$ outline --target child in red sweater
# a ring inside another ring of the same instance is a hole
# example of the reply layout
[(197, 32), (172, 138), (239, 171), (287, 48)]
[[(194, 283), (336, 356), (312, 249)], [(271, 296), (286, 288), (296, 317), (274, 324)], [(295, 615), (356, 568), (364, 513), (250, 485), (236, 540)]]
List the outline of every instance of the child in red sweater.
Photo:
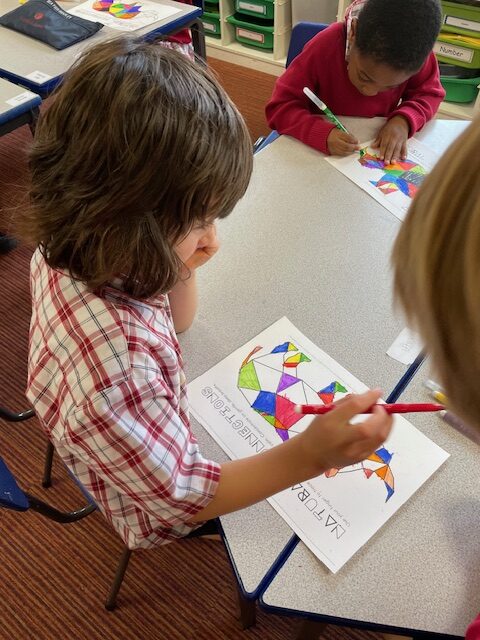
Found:
[(431, 51), (440, 28), (441, 12), (438, 0), (362, 0), (353, 4), (344, 23), (334, 23), (318, 34), (309, 42), (276, 83), (272, 97), (266, 108), (268, 124), (283, 134), (290, 135), (320, 151), (334, 155), (347, 155), (358, 149), (358, 140), (327, 122), (303, 92), (304, 87), (310, 88), (336, 115), (366, 117), (383, 116), (389, 118), (378, 134), (374, 145), (380, 149), (380, 156), (387, 162), (406, 157), (406, 140), (425, 125), (435, 114), (445, 94), (440, 82), (437, 60)]
[[(192, 41), (191, 33), (190, 29), (182, 29), (173, 35), (169, 35), (162, 43), (162, 45), (179, 51), (194, 61), (195, 56)], [(180, 2), (191, 5), (193, 4), (192, 0), (176, 0)]]

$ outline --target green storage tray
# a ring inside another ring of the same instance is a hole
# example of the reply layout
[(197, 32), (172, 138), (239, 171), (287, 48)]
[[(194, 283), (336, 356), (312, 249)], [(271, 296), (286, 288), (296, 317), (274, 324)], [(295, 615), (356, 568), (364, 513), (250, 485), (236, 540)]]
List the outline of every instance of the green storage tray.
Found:
[(473, 6), (464, 4), (460, 4), (446, 0), (442, 0), (442, 31), (475, 36), (480, 37), (480, 6)]
[(215, 6), (210, 3), (205, 5), (205, 10), (202, 15), (202, 20), (206, 37), (207, 36), (211, 36), (217, 38), (221, 37), (221, 32), (220, 17), (219, 12), (215, 10)]
[(480, 68), (480, 39), (473, 38), (471, 42), (458, 40), (463, 36), (457, 36), (454, 34), (441, 32), (438, 37), (434, 45), (433, 50), (440, 62), (444, 62), (468, 68)]
[(464, 79), (454, 78), (447, 76), (440, 76), (441, 82), (446, 92), (445, 101), (450, 102), (468, 103), (475, 100), (478, 92), (478, 87), (480, 84), (480, 77)]
[(235, 0), (235, 9), (239, 14), (252, 16), (264, 19), (272, 20), (274, 17), (274, 0)]
[(253, 17), (236, 13), (227, 17), (227, 22), (235, 26), (235, 36), (237, 41), (245, 45), (272, 51), (273, 49), (273, 43), (274, 31), (273, 20), (257, 22)]

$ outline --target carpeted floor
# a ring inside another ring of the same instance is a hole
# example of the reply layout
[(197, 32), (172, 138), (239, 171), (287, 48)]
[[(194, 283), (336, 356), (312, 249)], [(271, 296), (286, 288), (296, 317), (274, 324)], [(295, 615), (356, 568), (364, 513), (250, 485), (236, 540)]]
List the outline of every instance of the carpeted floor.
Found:
[[(108, 612), (102, 607), (122, 546), (98, 512), (77, 524), (59, 525), (28, 512), (24, 514), (0, 509), (0, 615), (0, 640), (61, 640), (65, 639), (144, 640), (210, 640), (214, 638), (233, 640), (286, 640), (295, 638), (298, 620), (259, 613), (256, 626), (243, 632), (238, 623), (234, 583), (222, 544), (214, 541), (192, 540), (133, 555), (115, 612)], [(29, 317), (28, 264), (31, 251), (24, 245), (8, 255), (0, 257), (0, 355), (0, 403), (18, 411), (26, 406), (24, 395)], [(0, 423), (0, 453), (12, 468), (23, 487), (64, 508), (75, 508), (83, 503), (82, 496), (60, 465), (54, 467), (54, 486), (46, 492), (40, 488), (45, 442), (35, 418), (27, 423)], [(25, 154), (31, 139), (26, 127), (0, 139), (0, 230), (14, 229), (15, 207), (21, 206), (27, 176)], [(263, 107), (271, 92), (275, 78), (213, 60), (212, 66), (246, 118), (253, 139), (268, 131), (263, 114)], [(324, 637), (328, 640), (375, 640), (376, 634), (330, 627)]]

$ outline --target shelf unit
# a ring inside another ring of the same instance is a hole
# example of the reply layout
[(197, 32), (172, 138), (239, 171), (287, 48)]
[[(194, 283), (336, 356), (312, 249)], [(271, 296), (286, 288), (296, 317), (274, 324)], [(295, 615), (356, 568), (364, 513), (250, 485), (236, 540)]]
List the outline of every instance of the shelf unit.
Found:
[(291, 25), (291, 0), (274, 0), (274, 23), (273, 52), (250, 46), (244, 45), (236, 41), (235, 34), (235, 26), (227, 22), (227, 17), (235, 13), (235, 0), (219, 0), (219, 7), (221, 34), (220, 38), (211, 37), (206, 30), (207, 55), (276, 75), (280, 75), (284, 69), (290, 39)]
[[(235, 38), (235, 27), (227, 22), (226, 18), (235, 12), (235, 0), (219, 0), (219, 7), (221, 30), (221, 38), (210, 37), (206, 31), (207, 55), (212, 57), (274, 75), (279, 76), (284, 71), (291, 31), (291, 0), (274, 0), (274, 40), (273, 53), (238, 43)], [(466, 104), (460, 103), (443, 102), (439, 109), (437, 117), (470, 120), (475, 113), (480, 113), (480, 91), (475, 102)], [(352, 0), (338, 0), (337, 20), (342, 20), (346, 9)]]

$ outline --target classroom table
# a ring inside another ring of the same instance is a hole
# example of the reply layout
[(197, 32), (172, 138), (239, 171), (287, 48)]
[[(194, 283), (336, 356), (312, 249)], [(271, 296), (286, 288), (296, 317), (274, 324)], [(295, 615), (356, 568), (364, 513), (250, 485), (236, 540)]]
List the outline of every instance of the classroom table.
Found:
[[(468, 624), (480, 611), (480, 506), (478, 495), (480, 484), (480, 451), (478, 446), (456, 431), (435, 414), (412, 414), (407, 418), (419, 429), (450, 454), (450, 458), (336, 575), (330, 573), (302, 543), (298, 545), (261, 597), (261, 607), (270, 612), (304, 616), (312, 620), (434, 639), (463, 638)], [(423, 382), (430, 376), (428, 360), (402, 396), (402, 402), (430, 401)], [(311, 628), (304, 638), (316, 637)]]
[[(0, 25), (0, 76), (25, 87), (43, 96), (48, 95), (58, 84), (67, 70), (83, 51), (104, 40), (127, 33), (106, 26), (86, 40), (60, 51), (35, 39), (6, 28)], [(205, 48), (201, 46), (203, 33), (200, 18), (202, 14), (201, 7), (188, 5), (172, 0), (149, 0), (158, 4), (175, 7), (178, 12), (164, 19), (129, 33), (133, 36), (148, 39), (173, 33), (183, 28), (191, 27), (194, 46), (200, 55)], [(18, 7), (18, 0), (2, 0), (0, 7), (0, 16)], [(67, 11), (78, 3), (61, 1), (57, 3)]]
[[(185, 358), (187, 379), (193, 380), (279, 318), (285, 315), (310, 339), (368, 386), (381, 386), (387, 394), (405, 372), (405, 366), (387, 356), (385, 352), (404, 327), (404, 320), (392, 310), (389, 258), (391, 246), (400, 225), (399, 220), (325, 161), (321, 154), (286, 136), (282, 136), (255, 156), (253, 177), (246, 194), (229, 217), (218, 224), (221, 248), (216, 257), (198, 272), (200, 299), (198, 315), (192, 328), (180, 339)], [(221, 518), (226, 543), (243, 597), (251, 602), (264, 590), (296, 544), (296, 538), (284, 521), (266, 501), (252, 507)], [(427, 141), (441, 153), (467, 123), (452, 121), (432, 121), (418, 137)], [(373, 138), (383, 119), (344, 119), (349, 129), (364, 141)], [(214, 459), (225, 460), (226, 456), (203, 429), (194, 421), (193, 427), (203, 451)]]
[(41, 97), (33, 92), (24, 89), (4, 79), (0, 79), (0, 136), (4, 135), (25, 124), (29, 124), (33, 132), (34, 125), (37, 119), (41, 102)]

